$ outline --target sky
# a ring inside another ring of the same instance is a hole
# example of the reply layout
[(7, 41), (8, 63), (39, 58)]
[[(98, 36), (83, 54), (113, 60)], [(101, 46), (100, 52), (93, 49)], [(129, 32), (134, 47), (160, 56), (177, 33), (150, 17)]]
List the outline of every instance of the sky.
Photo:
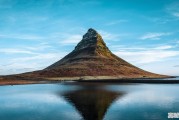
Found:
[(61, 59), (67, 54), (73, 50), (76, 45), (82, 38), (82, 37), (90, 27), (98, 31), (102, 36), (108, 47), (113, 53), (131, 63), (145, 70), (161, 74), (172, 75), (179, 75), (179, 0), (112, 0), (114, 1), (108, 0), (0, 0), (0, 75), (14, 74), (42, 69)]

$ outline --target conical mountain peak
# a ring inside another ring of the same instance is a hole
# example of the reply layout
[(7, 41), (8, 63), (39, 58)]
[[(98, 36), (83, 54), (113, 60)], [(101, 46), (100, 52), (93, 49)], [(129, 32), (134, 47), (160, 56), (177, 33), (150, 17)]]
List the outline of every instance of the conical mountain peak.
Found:
[(90, 29), (89, 28), (87, 32), (84, 36), (83, 34), (83, 40), (95, 40), (94, 37), (95, 39), (98, 35), (98, 32), (95, 30), (91, 28)]
[(104, 49), (108, 50), (108, 49), (104, 41), (103, 40), (101, 35), (95, 30), (91, 28), (89, 29), (88, 29), (87, 33), (83, 35), (83, 37), (81, 41), (79, 42), (75, 48), (75, 51), (82, 50), (82, 49), (86, 49), (89, 48), (87, 49), (92, 49), (94, 52), (98, 50), (99, 49)]
[[(101, 35), (95, 30), (91, 28), (86, 32), (88, 33), (84, 34), (82, 39), (77, 45), (74, 50), (64, 57), (58, 61), (53, 64), (42, 70), (31, 72), (21, 74), (13, 76), (7, 76), (7, 79), (11, 78), (10, 79), (15, 81), (16, 79), (23, 80), (26, 78), (31, 79), (35, 82), (35, 80), (44, 80), (44, 78), (47, 80), (63, 80), (65, 76), (66, 77), (70, 80), (74, 79), (69, 77), (76, 77), (81, 79), (81, 77), (86, 77), (85, 79), (111, 79), (132, 78), (141, 78), (145, 77), (150, 78), (163, 78), (168, 77), (170, 76), (161, 75), (148, 72), (137, 67), (131, 64), (119, 57), (112, 53), (108, 48), (103, 40)], [(30, 81), (26, 83), (31, 83)], [(78, 110), (81, 111), (81, 108)]]
[(60, 60), (46, 68), (38, 73), (37, 72), (37, 76), (40, 76), (45, 77), (43, 76), (52, 77), (65, 77), (70, 76), (74, 77), (79, 76), (118, 76), (128, 78), (154, 77), (154, 78), (159, 77), (163, 77), (163, 76), (151, 73), (143, 70), (136, 67), (119, 57), (113, 54), (108, 48), (103, 40), (101, 35), (95, 30), (91, 28), (83, 35), (82, 39), (77, 45), (73, 51)]
[(89, 28), (87, 32), (84, 36), (86, 35), (90, 37), (91, 35), (91, 37), (95, 37), (98, 33), (95, 29), (91, 28), (90, 29)]

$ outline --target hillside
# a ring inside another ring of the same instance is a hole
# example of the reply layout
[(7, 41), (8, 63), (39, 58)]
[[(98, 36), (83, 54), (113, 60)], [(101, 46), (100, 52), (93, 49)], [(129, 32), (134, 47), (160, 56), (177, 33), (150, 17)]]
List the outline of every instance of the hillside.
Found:
[(145, 71), (131, 64), (117, 56), (112, 53), (108, 48), (103, 40), (101, 35), (95, 30), (91, 28), (90, 28), (79, 43), (77, 45), (73, 51), (60, 60), (53, 64), (49, 66), (43, 70), (37, 72), (33, 72), (34, 76), (47, 77), (66, 77), (87, 76), (117, 76), (129, 78), (138, 78), (145, 77), (149, 78), (154, 77), (162, 77), (164, 76)]

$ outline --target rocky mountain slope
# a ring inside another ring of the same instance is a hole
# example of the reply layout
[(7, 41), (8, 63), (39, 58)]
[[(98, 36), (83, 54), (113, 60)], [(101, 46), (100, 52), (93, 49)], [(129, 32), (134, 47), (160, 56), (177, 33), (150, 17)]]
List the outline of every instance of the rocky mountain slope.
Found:
[(37, 71), (30, 73), (28, 73), (28, 76), (48, 77), (52, 78), (53, 77), (67, 77), (88, 76), (118, 76), (124, 78), (138, 78), (145, 77), (149, 78), (166, 77), (166, 76), (156, 74), (148, 72), (136, 67), (117, 56), (112, 53), (108, 48), (103, 40), (101, 35), (95, 30), (91, 28), (90, 28), (79, 43), (77, 45), (73, 51), (60, 60), (48, 67), (43, 70)]

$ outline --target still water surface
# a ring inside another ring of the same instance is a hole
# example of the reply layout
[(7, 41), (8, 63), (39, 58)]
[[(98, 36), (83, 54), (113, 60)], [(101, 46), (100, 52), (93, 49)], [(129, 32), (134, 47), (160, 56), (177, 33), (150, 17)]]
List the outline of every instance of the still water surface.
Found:
[(4, 86), (0, 86), (0, 120), (168, 120), (168, 112), (179, 112), (179, 84), (110, 84), (94, 83), (96, 84), (88, 83), (67, 83), (59, 84), (47, 84), (25, 85)]

